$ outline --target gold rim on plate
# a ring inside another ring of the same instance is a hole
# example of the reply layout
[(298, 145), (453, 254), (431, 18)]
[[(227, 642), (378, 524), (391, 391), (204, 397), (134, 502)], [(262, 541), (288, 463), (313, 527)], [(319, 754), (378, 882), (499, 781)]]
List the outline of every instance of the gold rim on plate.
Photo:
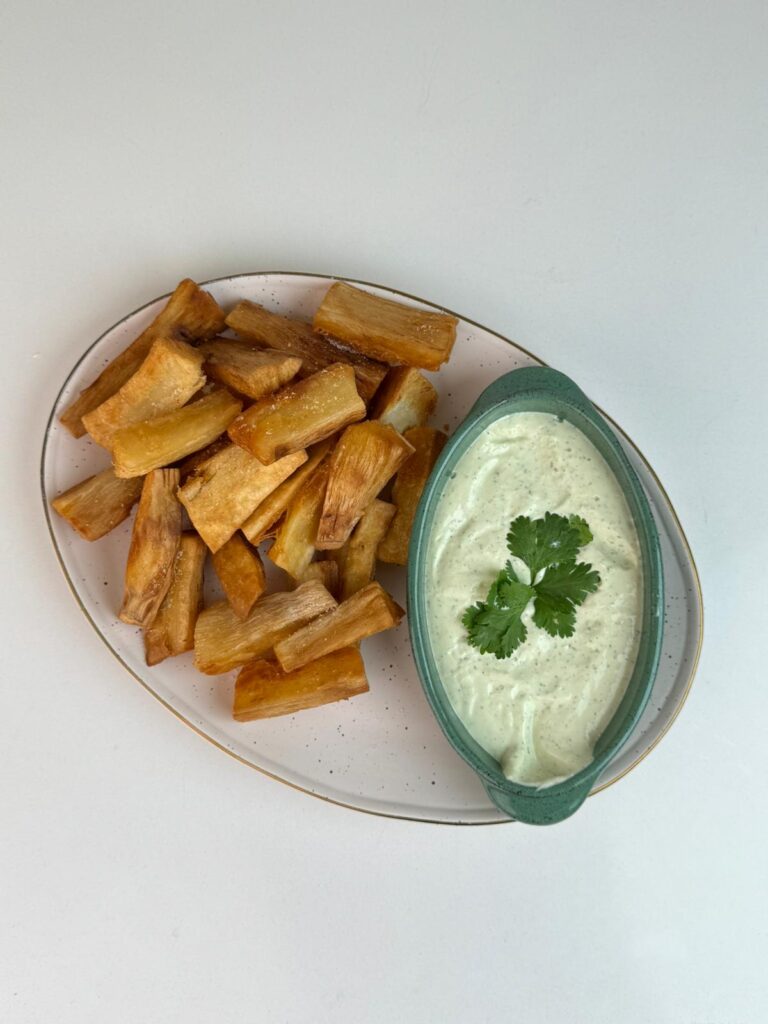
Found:
[[(132, 677), (150, 694), (179, 720), (212, 745), (244, 765), (294, 790), (331, 804), (364, 814), (397, 820), (428, 824), (466, 827), (511, 824), (511, 819), (491, 821), (452, 821), (426, 818), (359, 807), (307, 789), (247, 760), (202, 730), (177, 710), (154, 690), (134, 671), (110, 645), (99, 629), (83, 602), (65, 565), (53, 531), (44, 474), (49, 435), (60, 400), (74, 374), (92, 351), (107, 335), (141, 311), (171, 295), (167, 293), (151, 300), (124, 316), (99, 336), (83, 353), (71, 369), (55, 399), (45, 427), (40, 466), (40, 481), (46, 525), (58, 562), (69, 588), (81, 610), (103, 644)], [(670, 496), (645, 455), (620, 426), (599, 406), (595, 406), (613, 427), (636, 452), (664, 498), (681, 537), (692, 571), (698, 602), (698, 634), (695, 652), (684, 691), (672, 716), (650, 745), (616, 777), (592, 790), (590, 797), (610, 787), (625, 777), (650, 754), (667, 734), (677, 719), (689, 696), (699, 663), (703, 640), (703, 624), (704, 606), (699, 572), (688, 540)], [(223, 276), (198, 283), (203, 287), (237, 279), (277, 276), (326, 280), (343, 280), (353, 284), (376, 288), (440, 311), (448, 313), (510, 345), (543, 366), (549, 365), (527, 349), (503, 335), (451, 310), (401, 290), (358, 279), (340, 278), (333, 275), (288, 271), (264, 271)]]

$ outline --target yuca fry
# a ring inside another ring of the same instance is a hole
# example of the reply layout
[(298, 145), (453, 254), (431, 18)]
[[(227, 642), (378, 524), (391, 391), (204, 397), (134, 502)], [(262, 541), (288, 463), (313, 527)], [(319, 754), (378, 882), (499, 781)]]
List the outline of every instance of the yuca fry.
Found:
[(202, 602), (203, 572), (207, 550), (201, 538), (194, 532), (184, 532), (181, 536), (171, 575), (171, 583), (154, 619), (144, 630), (145, 657), (147, 665), (154, 665), (166, 659), (193, 649), (195, 624)]
[(258, 401), (233, 421), (228, 430), (230, 438), (265, 464), (327, 438), (348, 424), (363, 419), (366, 413), (365, 405), (357, 392), (352, 368), (344, 364), (335, 364), (303, 380), (287, 386), (276, 394)]
[(118, 479), (111, 467), (78, 483), (51, 501), (52, 508), (63, 518), (86, 540), (94, 541), (102, 537), (127, 518), (141, 492), (143, 479), (139, 477), (128, 479)]
[(299, 579), (312, 560), (315, 554), (315, 541), (327, 485), (329, 464), (325, 459), (294, 497), (286, 512), (285, 517), (277, 533), (276, 539), (268, 553), (268, 558), (295, 579)]
[(395, 514), (395, 506), (375, 498), (366, 510), (344, 546), (334, 553), (335, 561), (338, 566), (340, 583), (339, 599), (344, 601), (372, 581), (376, 567), (377, 549)]
[(417, 427), (406, 432), (405, 437), (415, 450), (398, 472), (392, 490), (392, 501), (397, 510), (391, 525), (378, 547), (378, 557), (381, 561), (401, 565), (407, 565), (409, 542), (418, 503), (427, 480), (447, 439), (443, 432), (429, 427)]
[(221, 674), (257, 658), (268, 656), (277, 642), (299, 627), (336, 607), (336, 602), (320, 582), (310, 581), (289, 592), (274, 593), (258, 600), (246, 619), (240, 620), (227, 601), (218, 602), (199, 614), (195, 631), (195, 664), (199, 671), (209, 675)]
[(237, 677), (234, 691), (233, 718), (243, 722), (289, 714), (349, 698), (368, 691), (369, 688), (361, 655), (355, 647), (347, 647), (325, 656), (291, 673), (285, 673), (274, 661), (258, 660), (244, 666)]
[(282, 669), (287, 672), (291, 672), (319, 658), (345, 647), (353, 645), (367, 637), (398, 625), (404, 612), (378, 583), (374, 582), (367, 585), (334, 609), (290, 633), (284, 638), (274, 643), (274, 654)]
[(302, 573), (298, 582), (306, 582), (312, 580), (317, 580), (336, 598), (338, 597), (339, 577), (339, 567), (335, 561), (327, 559), (320, 561), (314, 561), (310, 563)]
[(81, 421), (83, 416), (110, 398), (132, 375), (143, 361), (155, 339), (162, 335), (175, 335), (184, 340), (197, 340), (214, 336), (224, 328), (224, 314), (213, 298), (190, 279), (185, 279), (176, 287), (167, 304), (144, 332), (110, 363), (90, 385), (82, 391), (60, 417), (61, 423), (76, 437), (82, 437), (86, 430)]
[(243, 533), (250, 543), (257, 545), (269, 537), (276, 535), (277, 528), (292, 500), (330, 450), (333, 443), (333, 437), (309, 448), (307, 461), (258, 505), (241, 527)]
[(231, 442), (227, 434), (223, 433), (219, 437), (203, 448), (193, 453), (178, 463), (181, 483), (183, 484), (190, 475), (201, 465), (220, 451), (229, 446)]
[(316, 542), (317, 549), (337, 549), (343, 545), (363, 513), (390, 478), (413, 452), (413, 447), (392, 427), (373, 420), (346, 428), (330, 457), (330, 474)]
[(266, 590), (266, 581), (264, 569), (259, 553), (248, 544), (236, 531), (231, 538), (213, 555), (213, 565), (226, 596), (236, 615), (242, 619), (246, 618), (256, 601)]
[(450, 356), (456, 335), (457, 318), (448, 314), (422, 310), (377, 296), (342, 282), (335, 282), (328, 290), (314, 317), (313, 324), (315, 330), (332, 335), (359, 352), (371, 358), (395, 365), (408, 365), (436, 371)]
[(294, 378), (301, 368), (301, 359), (288, 353), (254, 348), (235, 340), (224, 337), (200, 344), (200, 350), (205, 356), (205, 370), (210, 378), (249, 398), (257, 400), (277, 390)]
[(227, 325), (242, 338), (297, 356), (303, 361), (299, 377), (309, 376), (335, 363), (343, 362), (352, 365), (355, 372), (357, 390), (365, 402), (369, 402), (386, 374), (386, 367), (354, 351), (337, 345), (327, 338), (317, 334), (309, 323), (275, 314), (256, 304), (243, 299), (226, 317)]
[(196, 469), (179, 490), (178, 496), (193, 524), (212, 552), (218, 551), (240, 527), (258, 504), (262, 501), (307, 459), (306, 452), (293, 453), (267, 467), (239, 446), (231, 444)]
[(102, 446), (110, 450), (112, 437), (118, 429), (151, 419), (184, 406), (205, 383), (206, 377), (202, 370), (203, 354), (185, 342), (171, 337), (161, 337), (154, 341), (146, 357), (132, 376), (109, 399), (82, 417), (82, 422), (91, 438)]
[(124, 596), (119, 616), (123, 622), (145, 627), (152, 622), (170, 586), (174, 561), (181, 537), (181, 507), (175, 494), (179, 479), (178, 469), (159, 469), (151, 472), (145, 478), (133, 528), (126, 568)]
[(434, 411), (437, 401), (437, 391), (429, 380), (417, 369), (410, 367), (393, 367), (377, 395), (369, 417), (390, 425), (403, 434), (408, 430), (425, 424)]
[(209, 444), (219, 437), (241, 410), (242, 402), (224, 390), (218, 390), (174, 411), (116, 431), (112, 439), (112, 452), (116, 475), (120, 477), (129, 477), (144, 474), (152, 470), (178, 461)]

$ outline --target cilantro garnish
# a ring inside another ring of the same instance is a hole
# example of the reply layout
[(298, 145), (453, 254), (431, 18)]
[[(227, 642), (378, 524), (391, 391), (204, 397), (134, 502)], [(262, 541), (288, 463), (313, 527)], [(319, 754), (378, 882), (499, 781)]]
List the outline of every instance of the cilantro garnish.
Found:
[(498, 660), (508, 657), (527, 639), (527, 629), (521, 618), (530, 601), (534, 600), (533, 623), (555, 637), (570, 637), (574, 633), (577, 607), (600, 585), (600, 577), (590, 564), (575, 561), (580, 549), (592, 540), (592, 534), (584, 518), (547, 513), (536, 521), (522, 515), (511, 522), (506, 544), (511, 555), (521, 560), (528, 567), (530, 582), (521, 581), (510, 560), (496, 577), (485, 600), (467, 608), (462, 618), (469, 643), (484, 653), (492, 653)]

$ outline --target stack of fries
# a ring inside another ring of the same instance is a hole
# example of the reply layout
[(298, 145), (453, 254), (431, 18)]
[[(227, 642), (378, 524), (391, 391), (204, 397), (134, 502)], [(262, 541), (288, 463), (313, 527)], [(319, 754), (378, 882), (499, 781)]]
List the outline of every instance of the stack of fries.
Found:
[[(438, 400), (435, 388), (420, 370), (435, 371), (449, 358), (457, 330), (454, 316), (410, 308), (337, 281), (329, 288), (311, 324), (282, 316), (243, 300), (226, 315), (210, 295), (188, 279), (180, 283), (155, 321), (86, 388), (62, 415), (61, 421), (76, 438), (87, 434), (110, 453), (113, 465), (53, 499), (54, 509), (87, 541), (98, 540), (128, 517), (137, 501), (119, 618), (142, 629), (148, 666), (193, 649), (196, 668), (214, 676), (236, 669), (233, 715), (240, 722), (277, 716), (355, 696), (369, 689), (359, 645), (364, 638), (399, 625), (404, 612), (374, 579), (377, 560), (405, 566), (416, 505), (446, 438), (426, 423)], [(203, 580), (208, 551), (226, 599), (202, 608)], [(284, 572), (289, 589), (269, 594), (259, 544), (272, 542), (265, 556)]]

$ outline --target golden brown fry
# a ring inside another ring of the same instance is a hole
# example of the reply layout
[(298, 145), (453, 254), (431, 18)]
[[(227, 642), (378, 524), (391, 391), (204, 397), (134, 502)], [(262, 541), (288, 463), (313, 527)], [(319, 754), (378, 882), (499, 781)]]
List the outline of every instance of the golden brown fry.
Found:
[(243, 533), (250, 543), (257, 545), (271, 536), (276, 536), (277, 527), (294, 497), (330, 450), (334, 439), (330, 438), (309, 449), (307, 461), (258, 505), (241, 527)]
[(337, 549), (343, 545), (363, 513), (386, 483), (413, 451), (412, 446), (392, 427), (374, 420), (346, 428), (330, 457), (330, 474), (316, 544), (317, 549)]
[(267, 467), (239, 446), (231, 444), (197, 468), (178, 491), (179, 499), (186, 509), (193, 524), (212, 552), (218, 551), (240, 527), (259, 503), (307, 460), (306, 452), (295, 452)]
[(405, 613), (378, 583), (374, 582), (367, 585), (334, 609), (290, 633), (284, 638), (274, 643), (274, 653), (283, 671), (290, 672), (332, 652), (355, 644), (364, 638), (396, 626)]
[(224, 314), (213, 298), (189, 279), (184, 279), (177, 287), (162, 310), (148, 328), (104, 369), (92, 384), (82, 391), (60, 417), (62, 424), (77, 438), (86, 433), (81, 418), (112, 396), (135, 372), (146, 356), (153, 342), (160, 336), (174, 334), (182, 340), (195, 340), (212, 337), (224, 328)]
[(206, 378), (202, 370), (203, 356), (198, 350), (184, 342), (172, 337), (159, 337), (152, 345), (146, 357), (135, 372), (118, 391), (103, 403), (83, 416), (82, 421), (92, 440), (110, 450), (112, 437), (118, 429), (151, 419), (184, 406), (205, 383)]
[(273, 396), (269, 396), (257, 402), (234, 420), (228, 431), (230, 438), (265, 464), (327, 438), (348, 424), (365, 418), (366, 408), (356, 389), (352, 368), (343, 364), (335, 364), (302, 381), (289, 385)]
[(304, 583), (292, 592), (273, 593), (258, 600), (245, 620), (239, 619), (227, 601), (218, 602), (199, 614), (195, 631), (195, 665), (201, 672), (211, 675), (221, 674), (255, 659), (270, 655), (275, 643), (299, 627), (336, 607), (336, 601), (318, 581)]
[(402, 434), (412, 428), (424, 425), (434, 411), (437, 401), (437, 391), (429, 380), (417, 369), (410, 367), (392, 367), (385, 382), (377, 395), (369, 417), (392, 426)]
[(236, 532), (213, 556), (213, 564), (226, 596), (236, 615), (242, 619), (246, 618), (256, 601), (266, 590), (266, 581), (264, 569), (259, 553), (254, 549)]
[(340, 586), (340, 600), (344, 601), (370, 582), (374, 576), (378, 546), (385, 534), (395, 514), (395, 506), (387, 502), (375, 499), (368, 507), (346, 543), (334, 555), (339, 568)]
[(408, 365), (436, 371), (449, 358), (456, 336), (457, 318), (449, 314), (427, 311), (377, 296), (342, 282), (335, 282), (329, 289), (314, 317), (313, 326), (318, 331), (331, 334), (366, 356), (395, 365)]
[(312, 580), (318, 580), (336, 599), (338, 595), (339, 581), (339, 567), (335, 561), (330, 560), (312, 561), (300, 576), (299, 582), (306, 582)]
[(370, 400), (386, 374), (386, 367), (351, 350), (335, 344), (327, 338), (316, 333), (310, 324), (273, 313), (261, 306), (246, 300), (240, 302), (226, 317), (227, 325), (243, 338), (279, 350), (293, 354), (302, 360), (301, 377), (309, 376), (335, 363), (343, 362), (352, 365), (355, 372), (357, 390), (366, 403)]
[(178, 469), (163, 469), (150, 472), (145, 478), (134, 524), (126, 568), (124, 597), (119, 616), (122, 621), (144, 627), (152, 622), (170, 586), (174, 561), (179, 544), (181, 532), (181, 508), (175, 494), (179, 479)]
[(268, 553), (271, 561), (285, 571), (295, 579), (299, 579), (307, 568), (315, 555), (315, 544), (328, 478), (329, 463), (325, 459), (295, 496), (288, 508), (274, 543)]
[(242, 395), (257, 400), (277, 390), (294, 378), (301, 368), (301, 359), (288, 353), (259, 349), (229, 338), (218, 338), (199, 345), (206, 358), (205, 369), (209, 377)]
[(178, 463), (180, 475), (182, 485), (190, 475), (201, 465), (220, 451), (229, 446), (231, 442), (227, 434), (223, 433), (219, 437), (203, 448), (193, 453)]
[(407, 565), (409, 542), (418, 503), (427, 480), (447, 439), (443, 432), (427, 427), (417, 427), (406, 432), (405, 438), (414, 447), (414, 452), (398, 472), (392, 491), (392, 501), (397, 509), (394, 519), (378, 548), (378, 557), (381, 561), (401, 565)]
[(325, 656), (292, 673), (284, 673), (274, 661), (258, 660), (244, 666), (237, 677), (234, 693), (233, 718), (243, 722), (289, 714), (349, 698), (369, 690), (362, 657), (355, 647), (347, 647)]
[(179, 547), (174, 561), (170, 586), (153, 621), (144, 629), (144, 638), (146, 663), (150, 666), (193, 649), (195, 625), (202, 601), (203, 573), (207, 549), (195, 532), (186, 532), (181, 535)]
[(218, 390), (199, 399), (180, 409), (116, 431), (112, 439), (112, 451), (116, 475), (120, 477), (137, 476), (179, 460), (215, 441), (242, 409), (242, 402), (223, 390)]
[(142, 487), (142, 478), (118, 479), (111, 467), (78, 483), (51, 501), (52, 508), (62, 517), (86, 540), (93, 541), (102, 537), (127, 518), (134, 503), (138, 500)]

